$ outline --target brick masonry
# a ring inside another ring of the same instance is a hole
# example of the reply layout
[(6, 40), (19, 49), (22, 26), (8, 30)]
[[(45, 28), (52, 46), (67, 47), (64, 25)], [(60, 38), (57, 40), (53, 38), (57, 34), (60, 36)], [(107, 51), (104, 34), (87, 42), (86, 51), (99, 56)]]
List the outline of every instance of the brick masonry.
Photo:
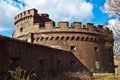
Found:
[[(38, 14), (37, 10), (35, 9), (30, 9), (19, 14), (14, 18), (15, 30), (13, 34), (13, 38), (12, 39), (7, 37), (1, 36), (0, 37), (0, 44), (3, 46), (0, 46), (0, 56), (4, 57), (0, 58), (0, 62), (3, 63), (0, 66), (4, 66), (2, 67), (9, 69), (8, 63), (9, 64), (10, 63), (13, 68), (17, 66), (18, 65), (22, 66), (24, 68), (32, 68), (41, 64), (41, 70), (53, 70), (72, 71), (80, 71), (85, 70), (98, 73), (101, 72), (114, 72), (113, 52), (112, 47), (113, 49), (113, 36), (112, 31), (107, 28), (100, 25), (95, 25), (91, 23), (87, 23), (83, 25), (82, 24), (81, 22), (75, 22), (71, 23), (71, 26), (67, 26), (70, 24), (67, 22), (59, 22), (57, 26), (55, 28), (55, 22), (51, 19), (50, 19), (48, 14)], [(14, 66), (11, 61), (15, 61), (16, 59), (16, 62)]]

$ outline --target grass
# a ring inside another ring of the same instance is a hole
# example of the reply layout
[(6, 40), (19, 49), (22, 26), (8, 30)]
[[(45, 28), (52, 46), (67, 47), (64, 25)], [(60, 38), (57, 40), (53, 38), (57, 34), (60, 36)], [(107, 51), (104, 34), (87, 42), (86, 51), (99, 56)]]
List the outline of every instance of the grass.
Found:
[(112, 74), (105, 73), (107, 74), (95, 74), (93, 75), (94, 79), (95, 80), (120, 80), (120, 76)]

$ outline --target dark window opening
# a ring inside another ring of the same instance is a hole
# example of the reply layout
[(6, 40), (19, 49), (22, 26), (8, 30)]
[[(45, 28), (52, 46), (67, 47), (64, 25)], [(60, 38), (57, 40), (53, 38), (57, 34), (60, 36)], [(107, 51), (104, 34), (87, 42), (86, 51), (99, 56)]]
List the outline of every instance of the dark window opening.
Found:
[(30, 11), (28, 9), (28, 14), (30, 14)]
[(79, 41), (80, 37), (77, 37), (76, 40)]
[(85, 41), (88, 41), (90, 39), (87, 37), (86, 36)]
[(50, 40), (53, 40), (54, 38), (55, 37), (51, 37)]
[(42, 59), (40, 61), (39, 59), (39, 64), (42, 65), (43, 65), (45, 61), (46, 60)]
[(65, 37), (61, 37), (61, 40), (64, 40)]
[(71, 51), (75, 51), (76, 50), (76, 46), (71, 46)]
[(14, 69), (20, 65), (20, 58), (18, 57), (11, 57), (9, 61), (10, 67)]
[(74, 35), (71, 39), (72, 40), (76, 39), (75, 38)]
[(98, 47), (94, 47), (94, 50), (97, 52), (99, 52), (99, 48)]
[(81, 40), (82, 42), (84, 39), (84, 37), (82, 37)]
[(61, 65), (62, 64), (61, 60), (57, 60), (57, 65)]
[(56, 39), (57, 40), (60, 38), (57, 36)]
[(66, 36), (66, 40), (69, 40), (70, 39), (69, 35), (67, 38)]
[(94, 38), (94, 42), (95, 41), (98, 39)]
[(20, 32), (24, 31), (23, 30), (23, 28), (20, 28)]
[(93, 41), (93, 38), (90, 38), (90, 41)]
[(46, 40), (50, 39), (48, 38), (50, 37), (46, 37)]
[(99, 37), (98, 41), (102, 40), (100, 39)]
[(36, 41), (39, 41), (39, 39), (38, 37)]
[(71, 61), (70, 65), (71, 63), (71, 66), (74, 66), (76, 63), (76, 61)]
[(44, 37), (43, 38), (42, 36), (41, 41), (43, 41)]

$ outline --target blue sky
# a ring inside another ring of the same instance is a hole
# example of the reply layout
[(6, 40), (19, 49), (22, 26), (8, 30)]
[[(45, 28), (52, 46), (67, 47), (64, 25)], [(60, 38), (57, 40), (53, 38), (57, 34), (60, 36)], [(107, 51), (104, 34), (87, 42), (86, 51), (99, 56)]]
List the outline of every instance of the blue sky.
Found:
[(92, 23), (99, 24), (103, 25), (107, 23), (109, 19), (110, 21), (111, 17), (109, 17), (109, 16), (106, 12), (105, 14), (103, 10), (102, 12), (102, 9), (105, 3), (105, 0), (86, 0), (89, 2), (90, 1), (94, 6), (93, 10), (94, 16), (94, 17), (91, 21)]
[(11, 37), (14, 30), (13, 18), (18, 14), (23, 11), (31, 8), (35, 8), (38, 9), (39, 12), (48, 13), (50, 15), (50, 19), (51, 18), (57, 22), (60, 21), (67, 21), (71, 22), (76, 21), (84, 22), (84, 23), (88, 22), (96, 24), (104, 25), (105, 24), (111, 19), (112, 19), (109, 15), (103, 12), (102, 10), (105, 3), (105, 0), (40, 0), (21, 0), (1, 0), (0, 3), (0, 31), (0, 35), (10, 36)]
[(105, 2), (105, 0), (92, 0), (93, 5), (94, 3), (94, 7), (93, 12), (95, 17), (92, 19), (92, 22), (99, 24), (103, 24), (106, 23), (107, 19), (108, 21), (108, 15), (107, 14), (102, 12), (101, 9)]

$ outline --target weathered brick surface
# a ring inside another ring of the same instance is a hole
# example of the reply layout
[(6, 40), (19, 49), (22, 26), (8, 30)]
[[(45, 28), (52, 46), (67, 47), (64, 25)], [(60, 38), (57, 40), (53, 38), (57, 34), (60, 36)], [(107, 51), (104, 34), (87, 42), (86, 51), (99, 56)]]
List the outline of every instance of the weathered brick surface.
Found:
[[(5, 70), (7, 71), (11, 70), (15, 70), (16, 67), (19, 66), (23, 69), (34, 72), (37, 76), (30, 80), (37, 80), (45, 78), (43, 79), (46, 80), (62, 80), (68, 80), (68, 78), (72, 77), (72, 79), (77, 78), (77, 76), (80, 76), (85, 74), (82, 72), (87, 72), (87, 74), (86, 76), (91, 78), (90, 80), (92, 80), (92, 78), (90, 76), (92, 75), (88, 68), (83, 64), (81, 62), (72, 52), (56, 49), (45, 46), (40, 45), (26, 42), (24, 41), (14, 39), (2, 36), (0, 36), (0, 45), (1, 43), (0, 50), (0, 68)], [(69, 73), (73, 74), (76, 73), (80, 73), (76, 76), (68, 75), (70, 74)], [(79, 77), (78, 78), (79, 80)]]

